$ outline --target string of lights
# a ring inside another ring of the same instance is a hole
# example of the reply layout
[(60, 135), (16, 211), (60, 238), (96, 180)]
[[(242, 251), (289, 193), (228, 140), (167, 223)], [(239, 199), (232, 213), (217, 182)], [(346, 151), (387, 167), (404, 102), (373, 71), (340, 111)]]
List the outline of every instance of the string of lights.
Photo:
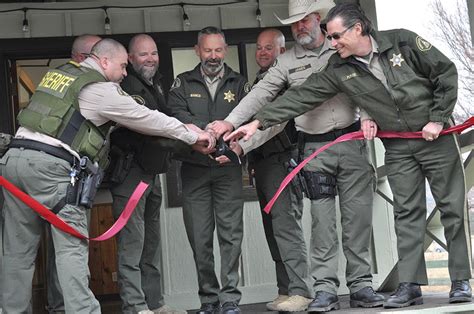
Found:
[[(216, 3), (190, 3), (183, 2), (179, 3), (160, 4), (152, 5), (128, 6), (120, 6), (116, 5), (104, 6), (76, 7), (66, 7), (60, 8), (56, 7), (52, 8), (36, 7), (24, 7), (12, 9), (0, 10), (0, 13), (19, 12), (23, 12), (23, 19), (22, 28), (23, 32), (30, 32), (27, 14), (28, 11), (71, 11), (94, 10), (103, 10), (105, 15), (104, 26), (106, 34), (110, 34), (111, 30), (111, 20), (108, 13), (108, 9), (144, 9), (148, 8), (175, 7), (181, 7), (183, 13), (182, 17), (184, 26), (189, 29), (191, 22), (189, 16), (185, 10), (185, 6), (191, 7), (194, 6), (216, 6)], [(257, 0), (256, 19), (260, 24), (262, 19), (261, 17), (260, 0)], [(242, 1), (231, 1), (229, 2), (219, 3), (218, 6), (223, 6), (242, 3)]]

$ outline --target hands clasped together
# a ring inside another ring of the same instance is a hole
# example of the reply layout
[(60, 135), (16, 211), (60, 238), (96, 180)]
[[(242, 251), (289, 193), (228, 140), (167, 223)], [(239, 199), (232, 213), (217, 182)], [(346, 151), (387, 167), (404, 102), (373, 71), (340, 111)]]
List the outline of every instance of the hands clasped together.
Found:
[[(207, 155), (221, 164), (227, 163), (231, 161), (227, 156), (223, 155), (215, 156), (214, 158), (213, 154), (217, 152), (216, 143), (224, 134), (224, 141), (228, 141), (226, 137), (233, 130), (233, 126), (229, 122), (223, 121), (215, 121), (208, 124), (204, 131), (200, 128), (193, 124), (186, 124), (187, 127), (197, 132), (199, 135), (198, 139), (196, 143), (191, 146), (194, 150)], [(228, 144), (231, 150), (238, 156), (242, 155), (243, 152), (241, 147), (236, 140), (230, 140)]]

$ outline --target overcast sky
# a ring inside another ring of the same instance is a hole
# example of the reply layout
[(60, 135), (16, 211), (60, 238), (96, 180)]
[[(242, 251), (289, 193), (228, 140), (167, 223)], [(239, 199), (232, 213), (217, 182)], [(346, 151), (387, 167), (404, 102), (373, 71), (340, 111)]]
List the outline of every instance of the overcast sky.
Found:
[[(379, 0), (375, 0), (376, 4), (378, 28), (379, 30), (383, 30), (397, 28), (405, 28), (415, 32), (430, 42), (445, 53), (447, 52), (441, 43), (435, 38), (432, 25), (434, 17), (432, 8), (430, 6), (431, 0), (399, 0), (395, 1)], [(454, 4), (456, 0), (447, 0), (447, 2)]]
[[(434, 0), (398, 0), (394, 1), (380, 0), (375, 0), (376, 5), (378, 28), (380, 30), (399, 28), (404, 28), (415, 32), (430, 42), (447, 56), (452, 57), (451, 49), (435, 36), (435, 33), (440, 31), (434, 22), (434, 16), (431, 4)], [(442, 3), (448, 12), (452, 12), (456, 7), (457, 1), (462, 1), (463, 6), (467, 6), (466, 0), (443, 0)], [(470, 97), (459, 93), (458, 98), (465, 104), (473, 106), (474, 102)], [(466, 21), (467, 25), (470, 21)]]

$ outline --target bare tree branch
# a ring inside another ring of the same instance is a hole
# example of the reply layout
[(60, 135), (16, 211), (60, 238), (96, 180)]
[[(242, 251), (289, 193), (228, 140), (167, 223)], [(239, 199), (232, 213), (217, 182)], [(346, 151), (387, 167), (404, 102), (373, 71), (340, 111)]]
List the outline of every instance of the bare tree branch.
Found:
[(443, 5), (441, 0), (433, 0), (432, 7), (435, 17), (435, 21), (432, 28), (435, 29), (435, 37), (443, 41), (451, 50), (453, 54), (455, 63), (458, 69), (459, 77), (459, 94), (465, 96), (463, 101), (459, 100), (455, 109), (454, 117), (458, 123), (474, 115), (474, 107), (473, 103), (474, 95), (474, 51), (471, 40), (466, 3), (462, 0), (456, 0), (456, 8), (451, 15)]

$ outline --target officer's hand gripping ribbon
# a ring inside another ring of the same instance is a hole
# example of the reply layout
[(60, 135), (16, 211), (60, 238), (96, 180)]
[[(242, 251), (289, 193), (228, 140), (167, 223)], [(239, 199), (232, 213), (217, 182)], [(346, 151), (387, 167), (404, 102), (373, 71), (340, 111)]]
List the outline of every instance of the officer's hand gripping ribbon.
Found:
[[(356, 132), (348, 133), (339, 137), (335, 140), (323, 146), (314, 152), (299, 164), (285, 177), (277, 191), (272, 198), (267, 204), (263, 210), (268, 214), (270, 213), (272, 207), (281, 193), (285, 188), (306, 164), (322, 152), (335, 144), (351, 140), (363, 140), (364, 138), (362, 131), (358, 131)], [(414, 132), (400, 132), (382, 131), (378, 131), (376, 136), (380, 138), (397, 138), (420, 139), (422, 138), (422, 131)], [(440, 132), (439, 136), (454, 133), (460, 133), (466, 129), (474, 125), (474, 117), (471, 117), (462, 124), (451, 127)]]

